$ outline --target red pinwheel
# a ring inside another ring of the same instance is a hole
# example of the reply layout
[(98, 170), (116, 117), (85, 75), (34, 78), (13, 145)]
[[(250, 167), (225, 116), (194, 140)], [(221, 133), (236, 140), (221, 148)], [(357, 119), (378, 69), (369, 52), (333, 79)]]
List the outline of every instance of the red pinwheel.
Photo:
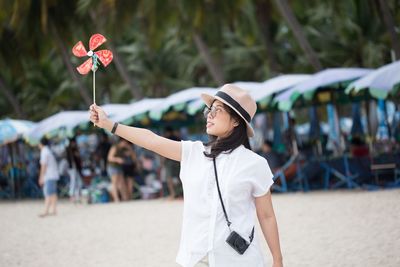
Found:
[(95, 100), (96, 99), (95, 94), (96, 90), (95, 89), (95, 74), (97, 70), (100, 61), (105, 67), (111, 62), (113, 58), (113, 53), (109, 50), (101, 50), (94, 52), (93, 50), (97, 48), (101, 45), (106, 42), (106, 38), (100, 34), (95, 34), (91, 36), (89, 43), (89, 51), (87, 52), (82, 42), (80, 41), (76, 43), (72, 50), (73, 54), (78, 57), (82, 57), (86, 56), (91, 57), (84, 62), (84, 63), (80, 65), (77, 69), (80, 74), (85, 75), (92, 69), (93, 75), (93, 102), (96, 103)]
[(113, 53), (109, 50), (100, 50), (95, 52), (93, 51), (101, 45), (106, 42), (106, 38), (100, 34), (95, 34), (91, 36), (89, 43), (89, 51), (87, 52), (81, 40), (73, 47), (72, 51), (75, 56), (80, 57), (89, 56), (90, 58), (86, 60), (83, 64), (76, 68), (80, 74), (85, 75), (91, 70), (94, 72), (97, 70), (98, 64), (98, 59), (105, 67), (113, 60)]

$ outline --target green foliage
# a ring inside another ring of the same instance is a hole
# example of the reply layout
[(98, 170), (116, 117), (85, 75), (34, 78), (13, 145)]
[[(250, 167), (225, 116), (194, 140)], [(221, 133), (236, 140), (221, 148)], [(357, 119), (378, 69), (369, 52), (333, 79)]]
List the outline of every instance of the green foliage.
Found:
[[(272, 53), (282, 73), (311, 73), (313, 69), (295, 37), (272, 0), (232, 0), (228, 1), (190, 0), (141, 0), (133, 1), (99, 0), (73, 0), (69, 1), (51, 0), (22, 0), (0, 1), (0, 78), (21, 107), (28, 119), (39, 120), (61, 110), (87, 109), (80, 90), (88, 90), (87, 94), (91, 95), (92, 82), (91, 75), (78, 77), (84, 86), (80, 88), (68, 71), (67, 63), (77, 66), (84, 60), (75, 58), (71, 52), (72, 45), (81, 39), (86, 46), (91, 35), (96, 32), (102, 33), (110, 40), (102, 47), (112, 47), (122, 60), (120, 69), (113, 63), (106, 69), (101, 68), (97, 74), (98, 102), (102, 104), (108, 102), (128, 103), (133, 100), (133, 90), (121, 73), (126, 72), (145, 97), (164, 97), (175, 91), (196, 86), (217, 86), (210, 71), (193, 40), (194, 33), (200, 35), (213, 58), (220, 62), (223, 75), (227, 82), (251, 80), (264, 81), (277, 73), (271, 69), (267, 56)], [(377, 67), (391, 62), (392, 43), (377, 1), (369, 0), (327, 1), (313, 0), (309, 1), (290, 1), (292, 11), (299, 21), (306, 37), (324, 68), (333, 67)], [(0, 118), (16, 116), (15, 109), (0, 91)], [(388, 4), (395, 22), (400, 22), (400, 0), (389, 0)], [(268, 14), (268, 26), (256, 18), (263, 13)], [(265, 38), (269, 38), (272, 44), (268, 51)], [(263, 31), (266, 26), (269, 31), (269, 37)], [(269, 10), (259, 10), (266, 5)], [(62, 52), (68, 53), (63, 59)]]

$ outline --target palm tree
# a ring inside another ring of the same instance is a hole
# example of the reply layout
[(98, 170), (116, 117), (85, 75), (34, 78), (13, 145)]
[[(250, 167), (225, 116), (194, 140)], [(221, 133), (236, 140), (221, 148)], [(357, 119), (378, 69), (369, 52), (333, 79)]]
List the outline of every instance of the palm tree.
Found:
[(273, 42), (271, 30), (272, 26), (272, 9), (271, 0), (256, 0), (255, 3), (256, 16), (258, 21), (265, 44), (269, 67), (272, 73), (280, 73), (280, 67), (277, 61), (275, 54), (275, 50)]
[(396, 25), (390, 10), (389, 5), (386, 0), (378, 0), (378, 2), (381, 12), (382, 12), (383, 20), (387, 29), (387, 31), (390, 35), (393, 51), (394, 49), (395, 56), (397, 60), (400, 59), (400, 41), (398, 37), (398, 32), (396, 32)]
[(300, 24), (294, 14), (287, 0), (274, 0), (281, 14), (291, 29), (297, 40), (307, 57), (309, 62), (314, 68), (317, 72), (322, 69), (322, 65), (317, 56), (317, 55), (308, 41), (304, 33)]
[(19, 101), (16, 96), (11, 90), (5, 83), (2, 77), (0, 75), (0, 91), (6, 98), (13, 108), (17, 117), (21, 119), (25, 119), (26, 118), (26, 114), (25, 114)]
[[(222, 35), (222, 18), (235, 4), (231, 2), (227, 3), (225, 1), (209, 2), (182, 0), (176, 3), (180, 25), (179, 25), (182, 31), (192, 37), (193, 41), (209, 72), (214, 81), (218, 85), (223, 85), (225, 81), (222, 64), (223, 60), (221, 51)], [(214, 44), (214, 49), (210, 49), (208, 41), (210, 38)], [(226, 15), (225, 18), (229, 18)]]
[[(73, 16), (74, 4), (72, 1), (50, 1), (44, 0), (40, 2), (34, 1), (15, 1), (10, 17), (10, 25), (14, 31), (18, 33), (17, 37), (20, 44), (24, 45), (23, 49), (25, 54), (35, 55), (37, 61), (41, 56), (41, 54), (46, 54), (55, 45), (60, 50), (65, 66), (71, 77), (76, 83), (80, 94), (86, 105), (90, 105), (91, 101), (86, 87), (78, 76), (72, 65), (70, 58), (70, 53), (66, 51), (65, 40), (61, 39), (60, 30), (66, 38), (71, 37), (67, 29), (71, 24), (69, 18)], [(29, 44), (25, 44), (28, 39), (30, 40)], [(51, 35), (48, 34), (49, 29)]]

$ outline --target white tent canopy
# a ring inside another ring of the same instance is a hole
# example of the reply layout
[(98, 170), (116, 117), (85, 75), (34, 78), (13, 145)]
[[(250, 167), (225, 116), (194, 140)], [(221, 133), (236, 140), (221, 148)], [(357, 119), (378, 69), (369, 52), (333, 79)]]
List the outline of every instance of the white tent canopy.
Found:
[(113, 120), (117, 122), (123, 122), (136, 116), (143, 114), (160, 105), (163, 101), (163, 99), (159, 98), (151, 99), (147, 98), (131, 104), (129, 105), (125, 108), (124, 112), (117, 114), (113, 117)]
[(291, 109), (295, 101), (301, 96), (311, 99), (317, 91), (321, 88), (327, 87), (331, 87), (357, 79), (367, 74), (372, 71), (371, 69), (359, 68), (329, 68), (314, 74), (308, 79), (301, 82), (282, 93), (276, 96), (275, 100), (279, 107), (283, 111), (287, 111)]
[(261, 84), (261, 90), (253, 90), (250, 92), (253, 98), (257, 101), (261, 100), (267, 97), (280, 92), (294, 86), (299, 83), (304, 81), (310, 78), (311, 76), (312, 75), (300, 74), (291, 74), (287, 75), (281, 75), (268, 80), (267, 80)]
[(47, 118), (37, 123), (35, 127), (33, 127), (30, 131), (25, 134), (25, 137), (29, 140), (37, 141), (41, 139), (45, 135), (57, 130), (63, 128), (67, 131), (71, 131), (75, 126), (81, 123), (89, 120), (89, 115), (88, 111), (62, 111)]
[(195, 87), (180, 91), (169, 96), (163, 100), (162, 104), (157, 106), (150, 111), (150, 116), (152, 119), (159, 120), (164, 112), (168, 110), (168, 109), (172, 107), (179, 110), (179, 105), (184, 105), (188, 102), (193, 101), (199, 99), (202, 93), (207, 93), (212, 94), (215, 92), (215, 88), (201, 87)]
[(368, 89), (371, 95), (379, 99), (385, 99), (395, 86), (400, 83), (400, 60), (392, 63), (385, 65), (373, 71), (361, 78), (351, 83), (346, 89), (346, 93), (349, 93), (353, 91), (358, 94), (360, 91)]
[(262, 90), (263, 86), (263, 82), (254, 82), (242, 81), (238, 81), (231, 84), (235, 85), (240, 88), (247, 91), (253, 91)]
[[(310, 78), (312, 75), (300, 74), (291, 74), (285, 75), (278, 76), (260, 83), (261, 82), (244, 82), (242, 81), (238, 82), (234, 82), (233, 84), (245, 90), (249, 91), (251, 96), (253, 97), (256, 102), (260, 101), (273, 94), (278, 93), (291, 87)], [(189, 104), (187, 108), (187, 112), (192, 115), (198, 111), (204, 106), (204, 102), (200, 99), (199, 99)], [(210, 94), (215, 95), (218, 89), (213, 89)]]
[(124, 113), (128, 111), (130, 105), (128, 104), (106, 104), (101, 106), (102, 108), (109, 117), (109, 118), (114, 119), (114, 117)]

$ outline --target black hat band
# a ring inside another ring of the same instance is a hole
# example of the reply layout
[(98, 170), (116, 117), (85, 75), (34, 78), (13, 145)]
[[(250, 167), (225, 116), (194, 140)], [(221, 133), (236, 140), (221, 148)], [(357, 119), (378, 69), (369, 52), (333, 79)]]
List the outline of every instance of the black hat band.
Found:
[(251, 120), (251, 118), (247, 111), (243, 109), (241, 105), (235, 100), (227, 94), (221, 91), (218, 91), (215, 96), (217, 96), (224, 100), (237, 110), (249, 124)]

